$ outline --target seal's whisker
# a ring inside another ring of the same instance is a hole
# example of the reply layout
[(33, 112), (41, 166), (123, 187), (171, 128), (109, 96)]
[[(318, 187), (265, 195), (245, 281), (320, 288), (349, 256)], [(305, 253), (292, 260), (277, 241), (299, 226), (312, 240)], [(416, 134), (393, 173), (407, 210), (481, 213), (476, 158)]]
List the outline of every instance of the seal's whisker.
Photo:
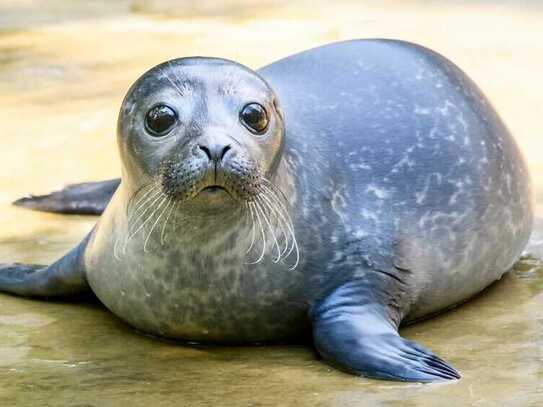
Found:
[(257, 209), (258, 205), (258, 201), (253, 201), (253, 204), (255, 207), (255, 212), (261, 232), (262, 242), (262, 248), (261, 253), (257, 260), (253, 262), (249, 262), (248, 264), (258, 264), (263, 258), (265, 254), (266, 250), (266, 240), (265, 233), (260, 215)]
[[(269, 205), (271, 209), (277, 216), (281, 220), (281, 224), (284, 240), (285, 238), (285, 247), (282, 251), (281, 254), (283, 258), (287, 258), (293, 250), (293, 244), (294, 237), (292, 233), (293, 229), (290, 224), (284, 213), (284, 210), (278, 205), (271, 200), (268, 205)], [(285, 225), (287, 229), (284, 229)]]
[(280, 209), (276, 207), (277, 205), (275, 204), (266, 196), (267, 192), (265, 191), (261, 191), (260, 195), (269, 209), (276, 215), (275, 218), (281, 230), (282, 235), (284, 239), (285, 248), (280, 252), (282, 257), (289, 247), (289, 235), (286, 230), (284, 225), (286, 221), (286, 219), (282, 213), (281, 213)]
[(273, 192), (278, 193), (284, 202), (287, 203), (288, 201), (287, 197), (286, 196), (282, 190), (269, 180), (267, 178), (263, 177), (261, 177), (261, 180), (267, 184), (268, 188), (273, 190)]
[[(133, 216), (137, 218), (134, 220), (130, 216), (129, 223), (129, 231), (132, 230), (138, 226), (138, 222), (143, 219), (145, 218), (145, 214), (162, 198), (163, 193), (161, 191), (159, 194), (155, 195), (148, 201), (146, 201), (145, 208), (141, 212)], [(145, 219), (144, 222), (146, 221)]]
[(163, 199), (157, 207), (157, 209), (161, 207), (165, 203), (163, 202), (167, 202), (166, 206), (164, 208), (157, 217), (154, 223), (153, 223), (146, 239), (145, 238), (143, 249), (145, 254), (147, 251), (147, 246), (149, 239), (151, 236), (156, 226), (161, 218), (168, 208), (171, 202), (171, 200), (164, 193), (163, 195)]
[[(281, 250), (274, 230), (266, 214), (262, 208), (262, 201), (261, 203), (260, 201), (261, 205), (257, 207), (260, 212), (272, 235), (273, 240), (277, 250), (277, 257), (273, 260), (271, 260), (275, 263), (276, 263), (280, 260), (281, 256)], [(259, 200), (259, 196), (256, 196), (256, 199)]]
[(299, 263), (300, 258), (299, 253), (299, 249), (297, 241), (294, 235), (293, 236), (293, 241), (295, 248), (296, 258), (295, 262), (289, 269), (289, 270), (293, 270), (296, 269)]
[(159, 200), (161, 196), (161, 193), (157, 193), (145, 200), (141, 205), (137, 212), (130, 212), (127, 217), (127, 220), (129, 224), (129, 230), (134, 228), (141, 219), (145, 217), (145, 215)]
[(290, 215), (289, 217), (289, 212), (286, 206), (286, 203), (281, 201), (281, 200), (277, 195), (274, 190), (273, 190), (265, 185), (261, 185), (261, 192), (271, 200), (273, 201), (274, 205), (280, 212), (284, 214), (286, 221), (291, 222)]
[(269, 187), (265, 185), (261, 185), (262, 188), (267, 192), (270, 197), (275, 199), (275, 201), (288, 218), (288, 221), (292, 224), (291, 218), (290, 217), (289, 212), (286, 206), (286, 202), (282, 202), (280, 198), (277, 195), (274, 190)]
[(268, 218), (273, 219), (274, 223), (274, 229), (275, 231), (279, 230), (279, 234), (275, 236), (277, 236), (277, 241), (280, 247), (279, 241), (282, 239), (284, 242), (284, 248), (279, 247), (279, 257), (283, 257), (283, 253), (284, 254), (288, 248), (289, 242), (289, 235), (284, 225), (285, 221), (284, 215), (281, 214), (280, 211), (272, 201), (265, 195), (268, 194), (264, 191), (261, 191), (258, 196), (260, 200), (262, 205), (268, 210)]
[(135, 198), (139, 195), (138, 191), (130, 200), (127, 205), (127, 217), (134, 216), (134, 212), (140, 207), (140, 204), (144, 204), (151, 196), (153, 196), (158, 189), (158, 185), (150, 184), (151, 188), (145, 191), (145, 193), (136, 200)]
[(295, 269), (299, 263), (299, 249), (296, 237), (293, 229), (294, 229), (291, 217), (286, 209), (275, 193), (269, 188), (264, 185), (261, 186), (270, 192), (269, 197), (275, 200), (281, 208), (283, 213), (287, 219), (286, 225), (289, 230), (289, 232), (292, 237), (292, 241), (290, 250), (285, 254), (285, 258), (289, 256), (294, 251), (296, 255), (296, 260), (294, 265), (290, 269), (291, 271)]
[(170, 201), (174, 204), (172, 204), (168, 214), (163, 224), (160, 241), (161, 239), (161, 244), (162, 246), (165, 242), (165, 233), (166, 227), (173, 211), (177, 205), (175, 202), (176, 201)]
[[(125, 246), (153, 217), (160, 207), (160, 206), (167, 198), (168, 197), (164, 198), (160, 195), (159, 199), (162, 198), (163, 200), (155, 209), (138, 227), (135, 231), (130, 234), (129, 235), (126, 241)], [(149, 208), (151, 207), (150, 205)]]
[(139, 204), (134, 210), (130, 211), (129, 217), (131, 219), (138, 216), (140, 214), (141, 214), (140, 210), (144, 208), (147, 204), (160, 195), (162, 192), (158, 187), (157, 189), (153, 189), (146, 194), (147, 199), (142, 199)]
[[(156, 190), (154, 189), (160, 186), (154, 183), (147, 183), (149, 184), (145, 184), (136, 191), (131, 197), (127, 207), (130, 208), (131, 205), (137, 205), (144, 200), (145, 197), (148, 196), (151, 191)], [(146, 191), (143, 195), (138, 198), (139, 194), (143, 192)], [(150, 189), (146, 189), (149, 188), (150, 186)]]
[(253, 214), (252, 202), (248, 202), (247, 206), (250, 212), (251, 218), (251, 230), (252, 228), (251, 237), (251, 245), (250, 243), (248, 250), (247, 248), (246, 254), (248, 254), (251, 250), (252, 249), (255, 242), (256, 235), (254, 213)]

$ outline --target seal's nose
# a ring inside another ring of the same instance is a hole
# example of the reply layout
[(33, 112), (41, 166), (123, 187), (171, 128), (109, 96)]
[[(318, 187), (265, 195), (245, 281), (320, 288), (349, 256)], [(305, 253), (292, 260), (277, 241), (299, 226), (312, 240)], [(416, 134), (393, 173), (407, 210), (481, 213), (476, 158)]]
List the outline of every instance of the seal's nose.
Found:
[(207, 156), (209, 160), (216, 163), (220, 162), (231, 148), (231, 144), (225, 145), (218, 143), (214, 143), (212, 144), (198, 144), (198, 146)]

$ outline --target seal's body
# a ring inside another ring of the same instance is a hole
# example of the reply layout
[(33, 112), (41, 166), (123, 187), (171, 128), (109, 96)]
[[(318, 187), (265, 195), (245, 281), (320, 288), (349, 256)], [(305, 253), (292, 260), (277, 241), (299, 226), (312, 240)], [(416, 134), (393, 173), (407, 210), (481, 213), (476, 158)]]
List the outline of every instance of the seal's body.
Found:
[[(468, 299), (507, 272), (518, 258), (530, 234), (532, 215), (527, 169), (511, 136), (481, 92), (456, 66), (434, 52), (409, 43), (384, 39), (335, 43), (280, 60), (255, 73), (230, 61), (198, 58), (171, 61), (148, 72), (133, 85), (121, 107), (118, 142), (123, 165), (122, 180), (96, 227), (75, 250), (50, 267), (13, 265), (0, 268), (0, 290), (26, 295), (61, 295), (91, 288), (108, 308), (137, 328), (153, 334), (196, 341), (250, 342), (292, 339), (307, 334), (311, 322), (316, 347), (325, 358), (348, 371), (377, 378), (426, 381), (459, 378), (455, 370), (429, 351), (397, 335), (398, 324), (433, 314)], [(70, 212), (100, 212), (115, 189), (115, 181), (71, 187), (60, 193), (21, 201), (26, 206)]]

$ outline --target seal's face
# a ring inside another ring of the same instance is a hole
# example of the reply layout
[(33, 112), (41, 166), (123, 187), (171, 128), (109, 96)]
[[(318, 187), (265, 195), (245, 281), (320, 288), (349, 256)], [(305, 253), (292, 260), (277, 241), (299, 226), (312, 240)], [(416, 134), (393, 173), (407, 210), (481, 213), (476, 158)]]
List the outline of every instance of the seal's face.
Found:
[(209, 58), (185, 58), (166, 62), (145, 73), (130, 89), (120, 110), (118, 140), (126, 178), (134, 189), (151, 184), (172, 200), (179, 202), (198, 201), (198, 207), (242, 204), (252, 199), (277, 167), (282, 151), (284, 127), (275, 94), (263, 79), (254, 72), (238, 64), (226, 60)]

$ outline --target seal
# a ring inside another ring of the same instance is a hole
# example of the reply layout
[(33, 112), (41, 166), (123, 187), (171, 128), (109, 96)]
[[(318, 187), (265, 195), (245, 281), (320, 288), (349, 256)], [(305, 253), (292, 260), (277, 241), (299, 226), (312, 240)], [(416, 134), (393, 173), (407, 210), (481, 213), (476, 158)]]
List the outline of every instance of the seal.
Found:
[(282, 59), (255, 72), (234, 62), (212, 58), (185, 58), (169, 61), (146, 72), (129, 90), (120, 109), (117, 140), (122, 164), (122, 181), (77, 185), (46, 197), (28, 198), (20, 204), (41, 209), (90, 213), (105, 210), (95, 228), (75, 249), (50, 266), (5, 264), (0, 267), (0, 290), (14, 294), (41, 297), (68, 295), (91, 289), (113, 313), (136, 328), (155, 335), (201, 342), (239, 343), (296, 340), (311, 333), (317, 351), (332, 364), (354, 374), (383, 379), (427, 382), (460, 378), (457, 371), (427, 349), (398, 335), (399, 326), (450, 308), (470, 298), (506, 273), (519, 257), (531, 231), (532, 215), (529, 178), (525, 164), (511, 135), (476, 85), (449, 60), (421, 46), (395, 40), (357, 40), (326, 45)]

